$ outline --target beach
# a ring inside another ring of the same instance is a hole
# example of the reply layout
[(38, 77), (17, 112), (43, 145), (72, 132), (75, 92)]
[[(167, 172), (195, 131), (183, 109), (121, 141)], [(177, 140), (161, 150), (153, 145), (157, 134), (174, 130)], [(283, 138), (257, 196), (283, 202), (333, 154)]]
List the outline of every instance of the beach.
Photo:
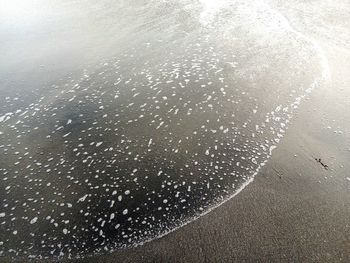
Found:
[[(110, 255), (83, 260), (82, 262), (348, 262), (350, 258), (350, 181), (349, 177), (350, 162), (350, 128), (349, 124), (350, 92), (350, 51), (346, 48), (337, 46), (323, 39), (321, 44), (325, 51), (331, 68), (332, 78), (330, 83), (315, 90), (300, 107), (294, 117), (286, 134), (272, 156), (268, 163), (248, 186), (235, 197), (208, 214), (166, 236), (137, 248), (118, 251)], [(327, 169), (315, 159), (320, 159)]]
[[(140, 1), (131, 6), (119, 3), (123, 9), (108, 9), (108, 0), (96, 5), (96, 10), (79, 12), (79, 3), (57, 4), (63, 11), (47, 20), (56, 30), (33, 23), (35, 29), (16, 34), (12, 31), (0, 30), (7, 40), (3, 48), (7, 60), (0, 63), (1, 88), (0, 167), (2, 178), (0, 185), (0, 261), (81, 262), (350, 262), (350, 55), (350, 5), (344, 1), (317, 3), (310, 1), (294, 1), (290, 3), (274, 0), (264, 2), (252, 0), (251, 7), (243, 1), (237, 1), (238, 8), (224, 0), (217, 4), (209, 1), (199, 1), (204, 8), (199, 13), (197, 5), (162, 2), (154, 8)], [(28, 49), (24, 49), (27, 37), (31, 38)], [(81, 21), (74, 27), (67, 27), (72, 22)]]

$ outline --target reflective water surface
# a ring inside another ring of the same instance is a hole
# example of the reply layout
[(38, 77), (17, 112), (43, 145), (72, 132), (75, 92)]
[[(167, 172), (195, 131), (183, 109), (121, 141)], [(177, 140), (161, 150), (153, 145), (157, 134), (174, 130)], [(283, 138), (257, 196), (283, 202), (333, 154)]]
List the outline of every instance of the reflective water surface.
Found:
[(167, 233), (207, 212), (232, 196), (250, 182), (267, 160), (285, 132), (294, 111), (305, 96), (327, 78), (327, 65), (322, 53), (313, 40), (292, 29), (284, 17), (261, 1), (208, 1), (114, 1), (53, 1), (30, 1), (19, 9), (7, 0), (3, 4), (7, 10), (0, 27), (1, 45), (5, 59), (0, 62), (0, 255), (37, 258), (82, 257), (99, 253), (107, 253), (119, 248), (137, 245)]

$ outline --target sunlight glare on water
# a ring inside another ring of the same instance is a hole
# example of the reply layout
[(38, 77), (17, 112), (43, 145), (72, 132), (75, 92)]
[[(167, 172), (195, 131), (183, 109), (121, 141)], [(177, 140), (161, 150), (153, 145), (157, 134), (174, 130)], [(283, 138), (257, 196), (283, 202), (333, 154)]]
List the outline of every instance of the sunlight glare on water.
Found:
[(0, 0), (0, 18), (1, 24), (10, 25), (18, 27), (27, 26), (32, 24), (37, 23), (44, 17), (48, 15), (48, 11), (43, 4), (42, 1), (36, 0)]
[[(77, 0), (6, 1), (2, 0), (1, 19), (13, 25), (0, 32), (8, 35), (5, 58), (0, 63), (0, 73), (6, 80), (0, 89), (0, 226), (7, 226), (0, 230), (0, 256), (43, 258), (84, 257), (142, 244), (176, 229), (204, 214), (241, 191), (264, 166), (286, 131), (289, 121), (306, 94), (322, 82), (324, 66), (320, 50), (315, 42), (294, 30), (280, 14), (258, 0), (145, 1)], [(69, 69), (76, 71), (77, 60), (85, 68), (81, 72), (70, 74)], [(93, 58), (90, 66), (85, 66), (89, 55)]]

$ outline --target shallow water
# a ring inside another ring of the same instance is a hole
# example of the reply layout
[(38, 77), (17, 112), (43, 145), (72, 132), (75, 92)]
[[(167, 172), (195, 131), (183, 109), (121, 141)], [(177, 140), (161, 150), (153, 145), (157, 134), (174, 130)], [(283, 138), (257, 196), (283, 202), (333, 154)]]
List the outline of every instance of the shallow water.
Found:
[(285, 132), (294, 111), (305, 96), (326, 79), (327, 67), (322, 52), (313, 40), (292, 29), (285, 18), (261, 1), (137, 1), (132, 4), (122, 1), (106, 1), (92, 4), (88, 1), (35, 3), (36, 17), (24, 16), (22, 23), (5, 17), (0, 32), (7, 39), (1, 43), (7, 59), (0, 62), (1, 89), (0, 122), (0, 218), (0, 255), (16, 257), (28, 256), (37, 258), (66, 257), (83, 257), (98, 253), (107, 253), (119, 248), (137, 245), (165, 234), (207, 212), (232, 196), (249, 182), (266, 162)]

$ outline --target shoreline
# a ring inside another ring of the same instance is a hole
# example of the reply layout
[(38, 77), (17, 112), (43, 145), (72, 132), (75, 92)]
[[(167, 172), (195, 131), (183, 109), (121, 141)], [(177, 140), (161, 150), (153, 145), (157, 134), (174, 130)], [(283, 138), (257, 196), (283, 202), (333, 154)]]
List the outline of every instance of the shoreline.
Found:
[[(209, 213), (167, 235), (136, 248), (117, 251), (109, 255), (94, 257), (75, 261), (80, 262), (217, 262), (344, 262), (350, 261), (350, 226), (347, 222), (350, 217), (350, 183), (346, 176), (350, 166), (346, 161), (350, 153), (346, 146), (350, 137), (350, 132), (336, 132), (328, 127), (339, 114), (337, 109), (331, 110), (331, 101), (339, 101), (337, 97), (350, 98), (350, 92), (343, 88), (350, 85), (350, 77), (345, 76), (350, 68), (350, 55), (326, 45), (325, 51), (328, 55), (332, 71), (337, 73), (331, 83), (314, 90), (299, 108), (293, 118), (286, 133), (267, 164), (247, 187), (238, 195), (213, 210)], [(343, 130), (350, 130), (349, 124), (343, 122)], [(321, 161), (329, 167), (328, 170), (316, 160), (321, 157)], [(340, 104), (345, 108), (349, 101), (343, 99)], [(343, 119), (350, 118), (350, 113), (343, 112)]]

